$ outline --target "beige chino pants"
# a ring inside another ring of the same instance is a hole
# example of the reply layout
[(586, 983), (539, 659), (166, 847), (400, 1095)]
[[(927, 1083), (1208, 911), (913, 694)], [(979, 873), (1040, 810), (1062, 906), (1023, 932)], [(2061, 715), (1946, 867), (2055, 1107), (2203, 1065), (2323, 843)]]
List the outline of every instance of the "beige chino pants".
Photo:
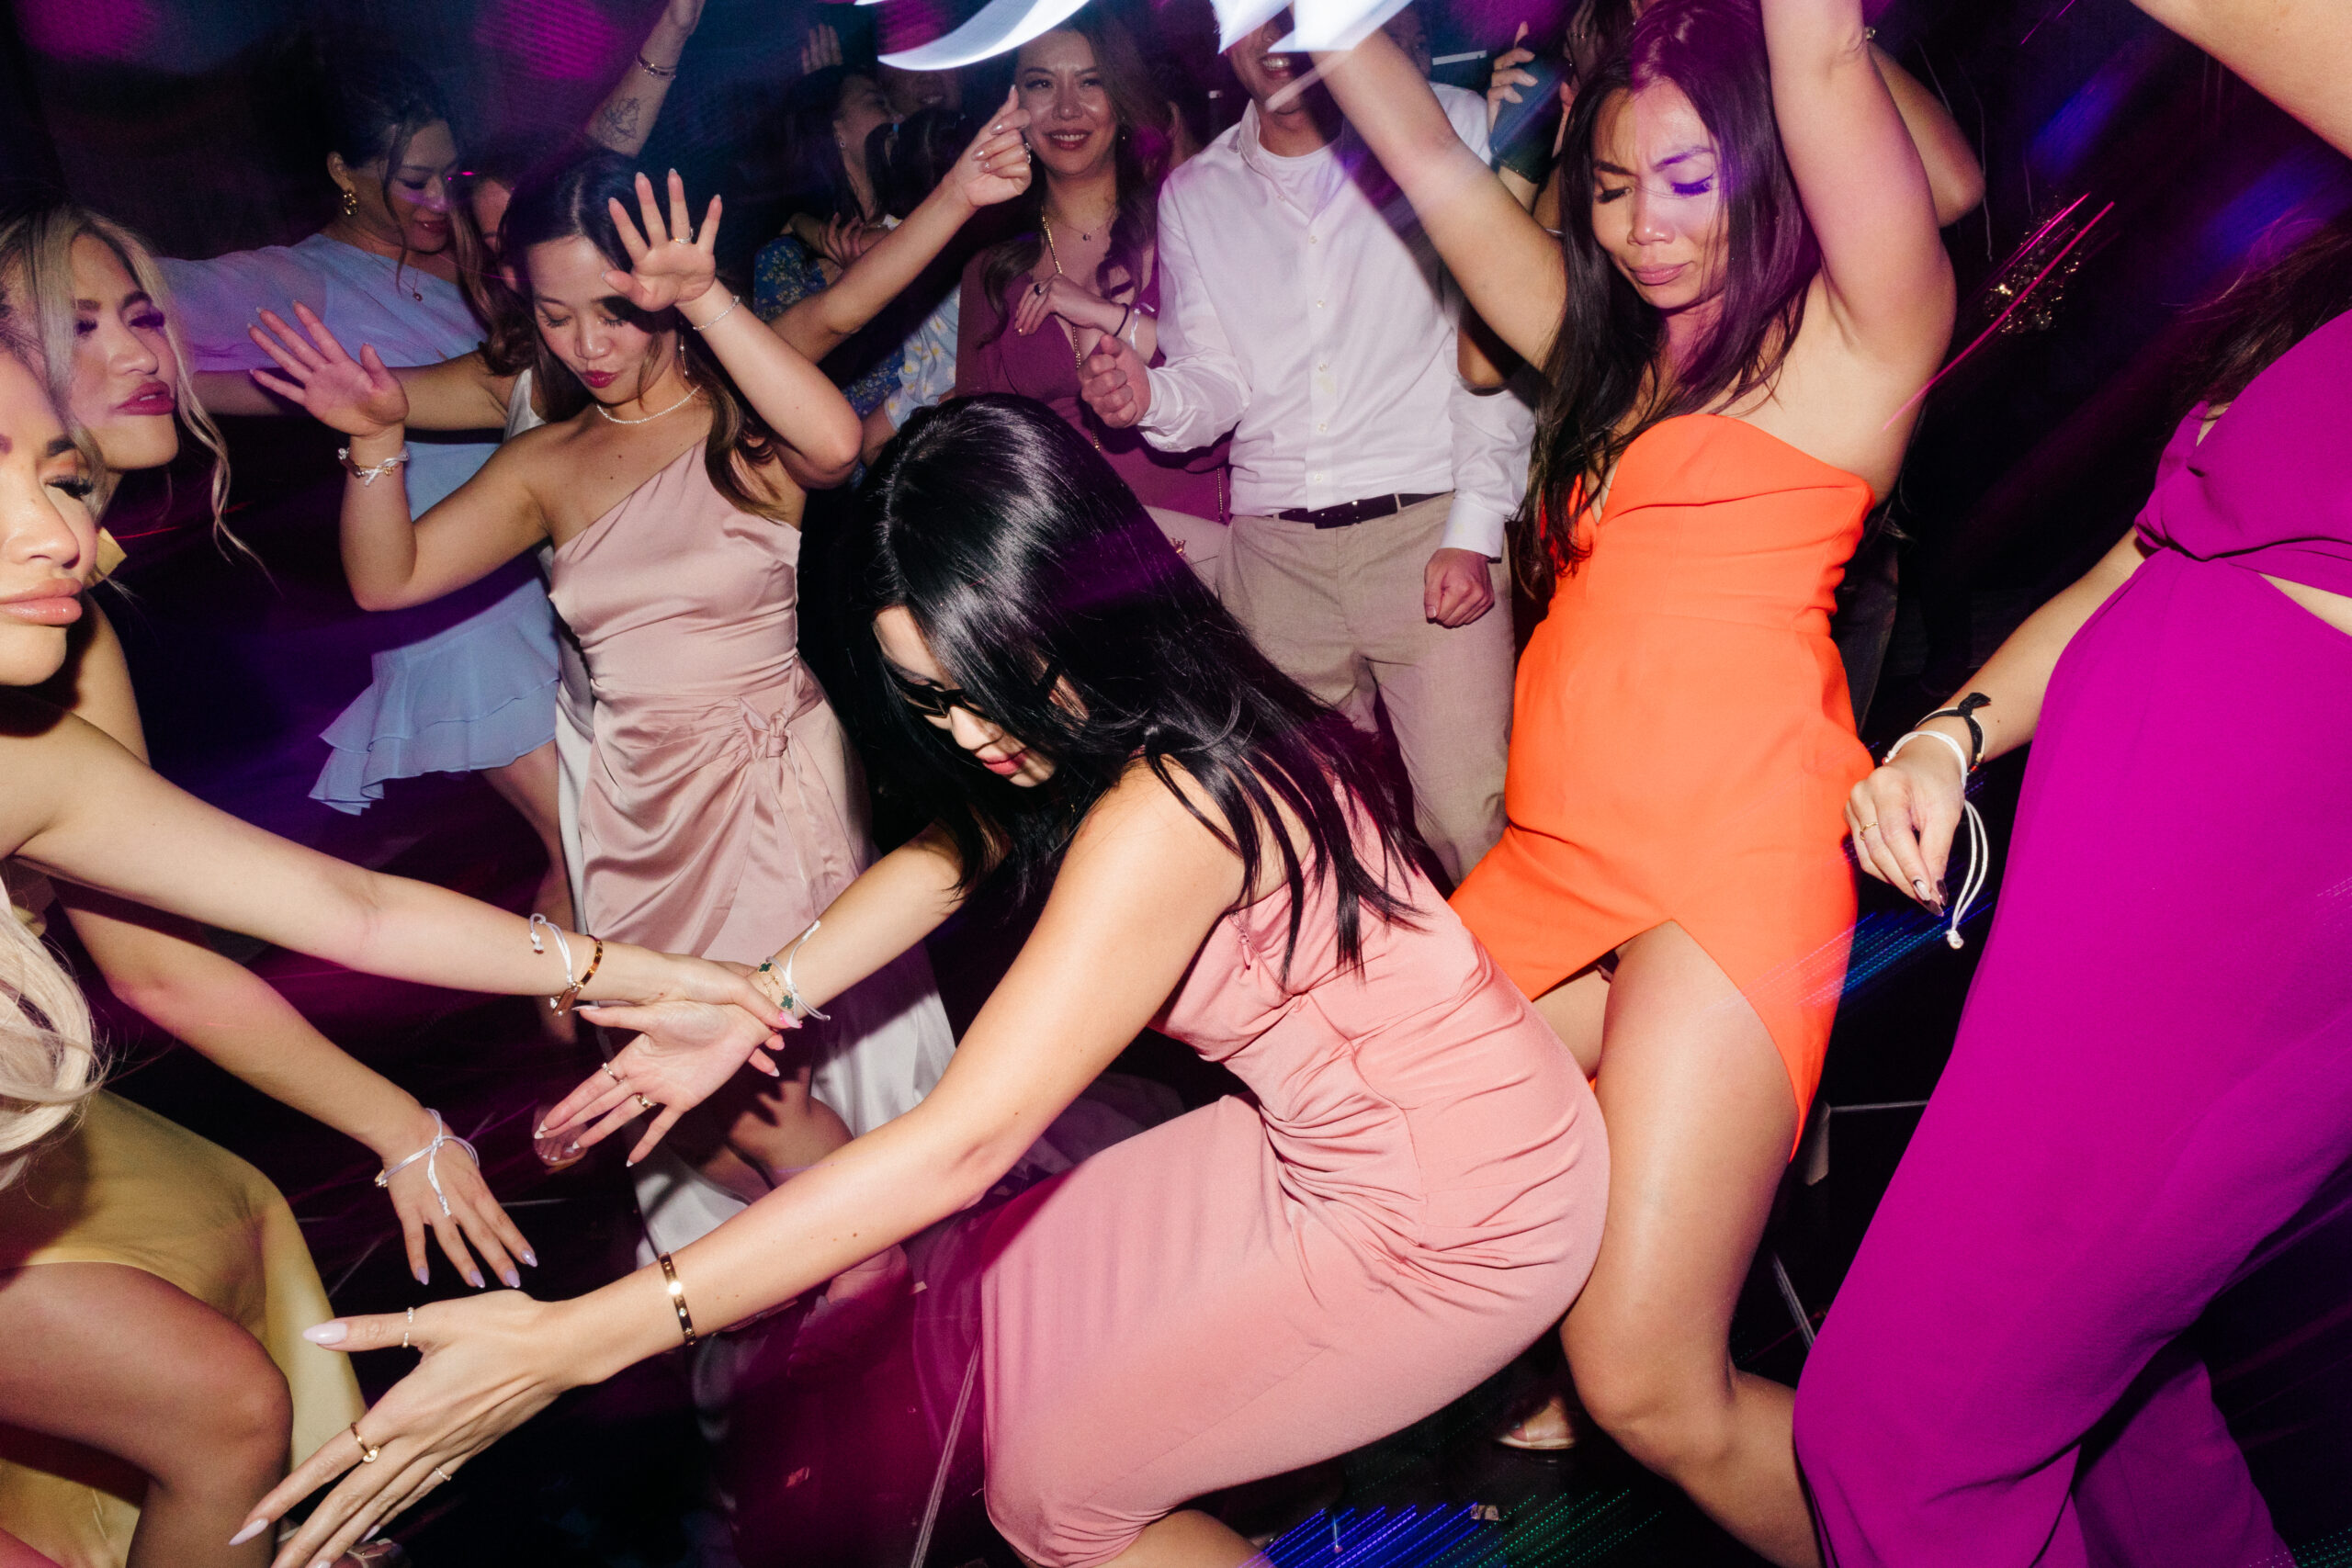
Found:
[(1480, 619), (1455, 629), (1440, 626), (1423, 615), (1424, 575), (1428, 560), (1442, 542), (1451, 494), (1416, 504), (1394, 515), (1333, 530), (1267, 517), (1236, 516), (1227, 534), (1220, 590), (1223, 601), (1272, 661), (1314, 694), (1369, 731), (1374, 726), (1374, 698), (1380, 698), (1399, 745), (1416, 800), (1418, 826), (1447, 872), (1458, 882), (1500, 837), (1514, 668), (1508, 581), (1499, 564), (1489, 564), (1497, 602)]

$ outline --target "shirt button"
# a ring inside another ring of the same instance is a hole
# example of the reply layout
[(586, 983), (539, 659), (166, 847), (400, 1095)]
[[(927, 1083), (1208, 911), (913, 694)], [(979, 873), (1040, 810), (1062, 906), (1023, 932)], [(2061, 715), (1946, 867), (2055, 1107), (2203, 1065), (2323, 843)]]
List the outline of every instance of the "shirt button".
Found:
[(1309, 243), (1311, 245), (1318, 243), (1319, 236), (1310, 233), (1309, 238)]
[(1318, 299), (1314, 302), (1316, 308), (1320, 309), (1324, 307), (1325, 303), (1323, 299)]
[(1318, 433), (1326, 432), (1329, 425), (1325, 423), (1317, 423), (1317, 427)]

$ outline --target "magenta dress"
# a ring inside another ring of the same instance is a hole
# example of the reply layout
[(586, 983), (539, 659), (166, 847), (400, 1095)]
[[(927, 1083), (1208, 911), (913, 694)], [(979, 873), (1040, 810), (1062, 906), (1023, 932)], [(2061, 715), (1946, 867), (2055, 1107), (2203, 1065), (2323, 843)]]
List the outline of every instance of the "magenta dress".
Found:
[(1806, 1367), (1795, 1404), (1796, 1444), (1830, 1561), (1840, 1568), (2076, 1568), (2088, 1563), (2228, 1568), (2290, 1562), (2183, 1333), (2352, 1151), (2352, 637), (2288, 599), (2266, 576), (2352, 595), (2352, 315), (2317, 330), (2262, 373), (2203, 437), (2200, 408), (2174, 436), (2138, 530), (2148, 558), (2072, 639), (2052, 674), (2025, 781), (1999, 906), (1951, 1057)]
[[(1089, 437), (1147, 507), (1223, 524), (1227, 520), (1227, 480), (1228, 442), (1188, 453), (1161, 453), (1136, 429), (1115, 430), (1105, 425), (1083, 404), (1073, 342), (1059, 319), (1050, 318), (1035, 333), (1023, 337), (1008, 327), (991, 338), (1010, 317), (1012, 304), (1031, 281), (1025, 273), (1010, 281), (1004, 299), (986, 299), (982, 278), (985, 254), (967, 266), (962, 284), (956, 394), (1010, 393), (1035, 399)], [(1160, 301), (1158, 268), (1140, 294), (1140, 303), (1156, 311)]]
[(1551, 1328), (1580, 1291), (1597, 1253), (1606, 1199), (1607, 1147), (1597, 1107), (1573, 1058), (1417, 871), (1408, 887), (1416, 930), (1367, 919), (1361, 970), (1339, 963), (1333, 894), (1317, 886), (1285, 974), (1286, 891), (1218, 921), (1159, 1025), (1238, 1075), (1254, 1100), (1227, 1099), (1114, 1146), (1008, 1207), (982, 1282), (989, 1510), (1003, 1536), (1029, 1560), (1056, 1568), (1101, 1563), (1127, 1549), (1144, 1527), (1195, 1496), (1321, 1461), (1396, 1431), (1473, 1388)]

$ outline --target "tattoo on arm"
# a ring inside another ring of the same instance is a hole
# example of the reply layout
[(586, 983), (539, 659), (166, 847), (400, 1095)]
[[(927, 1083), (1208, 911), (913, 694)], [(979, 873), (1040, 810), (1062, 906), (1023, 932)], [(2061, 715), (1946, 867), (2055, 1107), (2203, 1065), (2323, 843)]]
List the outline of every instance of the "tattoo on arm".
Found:
[(599, 118), (600, 128), (610, 137), (629, 138), (638, 134), (642, 105), (633, 98), (605, 107)]

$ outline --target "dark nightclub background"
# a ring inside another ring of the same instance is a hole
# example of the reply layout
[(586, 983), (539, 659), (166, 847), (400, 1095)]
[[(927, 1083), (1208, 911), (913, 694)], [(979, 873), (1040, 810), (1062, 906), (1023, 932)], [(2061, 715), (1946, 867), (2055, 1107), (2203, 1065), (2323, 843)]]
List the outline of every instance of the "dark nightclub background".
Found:
[[(2352, 170), (2298, 127), (2121, 0), (1900, 0), (1876, 17), (1880, 41), (1942, 96), (1982, 152), (1989, 197), (1948, 234), (1964, 299), (1951, 367), (1933, 391), (1870, 580), (1899, 581), (1899, 607), (1864, 733), (1881, 742), (1953, 690), (2026, 613), (2085, 569), (2129, 526), (2184, 397), (2185, 310), (2253, 254), (2352, 202)], [(429, 64), (458, 107), (460, 140), (578, 126), (624, 68), (659, 6), (652, 0), (12, 0), (0, 34), (0, 180), (60, 187), (184, 257), (294, 241), (329, 215), (332, 186), (277, 134), (287, 36), (297, 27), (372, 30)], [(537, 873), (536, 842), (477, 781), (410, 780), (363, 818), (340, 818), (307, 799), (324, 722), (367, 682), (367, 647), (335, 560), (334, 441), (295, 421), (230, 421), (237, 526), (269, 569), (226, 561), (203, 542), (199, 484), (132, 483), (110, 521), (131, 552), (119, 612), (159, 767), (227, 808), (345, 856), (449, 883), (519, 908)], [(830, 1381), (778, 1372), (725, 1434), (695, 1430), (676, 1366), (660, 1362), (557, 1405), (397, 1532), (417, 1563), (907, 1562), (936, 1450), (922, 1359), (902, 1352)], [(1866, 884), (1863, 929), (1814, 1131), (1789, 1182), (1736, 1336), (1747, 1364), (1792, 1380), (1948, 1049), (1976, 951), (1949, 952), (1919, 918)], [(539, 1043), (524, 1009), (356, 978), (282, 953), (242, 950), (333, 1035), (481, 1136), (492, 1181), (547, 1260), (533, 1287), (566, 1294), (611, 1276), (635, 1245), (627, 1188), (613, 1159), (546, 1177), (524, 1135), (540, 1094), (578, 1079), (582, 1060)], [(1327, 1559), (1362, 1509), (1479, 1506), (1470, 1529), (1396, 1537), (1361, 1562), (1748, 1562), (1666, 1490), (1595, 1451), (1554, 1467), (1504, 1461), (1477, 1430), (1510, 1391), (1498, 1385), (1294, 1491), (1343, 1509), (1283, 1540), (1280, 1560)], [(2303, 1568), (2352, 1557), (2352, 1220), (2336, 1193), (2280, 1239), (2199, 1325), (2221, 1397)], [(161, 1040), (119, 1007), (104, 1017), (123, 1065), (119, 1088), (256, 1161), (292, 1198), (340, 1309), (384, 1312), (425, 1298), (401, 1268), (385, 1209), (355, 1150)], [(851, 52), (918, 42), (957, 19), (933, 0), (861, 9), (776, 0), (711, 0), (643, 160), (729, 196), (728, 254), (739, 259), (774, 233), (776, 216), (739, 197), (812, 19), (839, 26)], [(1239, 104), (1216, 62), (1206, 0), (1115, 0), (1157, 30), (1160, 62), (1206, 88), (1221, 129)], [(1498, 47), (1521, 19), (1557, 37), (1556, 3), (1424, 0), (1439, 55)], [(950, 1010), (967, 1019), (1007, 950), (1004, 931), (970, 920), (938, 944)], [(959, 1472), (930, 1562), (1006, 1563)], [(1218, 1081), (1148, 1040), (1128, 1064), (1197, 1100)], [(2021, 769), (2016, 758), (1990, 769), (1983, 801), (1999, 846)], [(720, 1497), (735, 1500), (741, 1539), (728, 1542)], [(2082, 918), (2098, 919), (2102, 890), (2084, 888)], [(401, 1369), (363, 1366), (372, 1390)]]

